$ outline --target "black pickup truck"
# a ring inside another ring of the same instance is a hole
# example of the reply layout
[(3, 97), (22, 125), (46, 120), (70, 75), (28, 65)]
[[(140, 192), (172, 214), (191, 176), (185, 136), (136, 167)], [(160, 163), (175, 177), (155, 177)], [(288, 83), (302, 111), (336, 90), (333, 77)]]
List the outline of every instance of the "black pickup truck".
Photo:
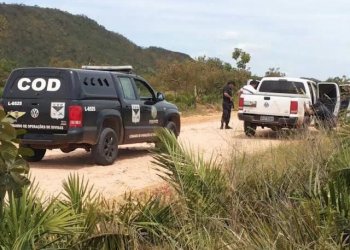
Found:
[(165, 101), (163, 93), (158, 93), (142, 78), (134, 74), (131, 66), (121, 67), (83, 66), (83, 69), (41, 68), (27, 68), (17, 69), (13, 71), (5, 85), (2, 99), (0, 103), (9, 116), (15, 119), (14, 127), (26, 129), (27, 133), (21, 137), (21, 146), (32, 148), (35, 156), (25, 157), (29, 162), (40, 161), (44, 156), (47, 149), (61, 149), (63, 153), (68, 153), (78, 148), (83, 148), (91, 152), (95, 163), (99, 165), (110, 165), (116, 160), (118, 152), (118, 145), (146, 142), (154, 142), (155, 130), (160, 127), (169, 128), (177, 137), (180, 132), (180, 115), (176, 106)]

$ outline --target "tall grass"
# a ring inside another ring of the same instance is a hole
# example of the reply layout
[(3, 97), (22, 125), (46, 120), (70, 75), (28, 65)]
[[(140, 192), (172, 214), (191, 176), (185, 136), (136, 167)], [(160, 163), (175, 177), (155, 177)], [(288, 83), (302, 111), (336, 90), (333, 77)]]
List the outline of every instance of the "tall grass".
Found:
[[(310, 247), (318, 249), (326, 246), (322, 234), (322, 223), (319, 217), (320, 210), (316, 209), (318, 204), (317, 199), (313, 200), (314, 194), (319, 194), (322, 187), (326, 184), (330, 170), (328, 162), (337, 149), (336, 140), (322, 136), (309, 137), (305, 140), (280, 146), (252, 157), (239, 158), (234, 160), (229, 171), (231, 183), (231, 195), (230, 200), (231, 204), (230, 223), (232, 230), (240, 232), (244, 238), (244, 246), (253, 249), (306, 249)], [(234, 243), (234, 247), (243, 247), (242, 244)]]
[[(175, 213), (187, 215), (186, 220), (182, 220), (178, 229), (181, 234), (181, 228), (190, 228), (190, 234), (186, 231), (177, 241), (181, 248), (195, 249), (328, 249), (341, 247), (347, 243), (347, 213), (349, 205), (348, 186), (342, 185), (343, 181), (334, 174), (334, 160), (344, 157), (338, 153), (349, 150), (344, 145), (344, 141), (335, 134), (331, 135), (306, 133), (303, 138), (293, 138), (298, 140), (255, 155), (239, 156), (235, 155), (227, 165), (203, 162), (201, 157), (197, 158), (173, 141), (169, 144), (169, 138), (161, 140), (166, 144), (162, 155), (156, 154), (155, 159), (158, 164), (170, 172), (167, 180), (173, 187), (178, 198), (178, 205)], [(182, 218), (177, 214), (175, 218)]]
[[(289, 139), (288, 143), (254, 155), (233, 154), (231, 160), (223, 163), (216, 160), (205, 161), (202, 157), (177, 142), (171, 132), (163, 131), (159, 132), (159, 146), (151, 153), (161, 176), (172, 190), (171, 194), (158, 193), (142, 198), (126, 195), (121, 203), (107, 201), (93, 191), (93, 186), (77, 175), (73, 175), (63, 182), (63, 198), (46, 199), (35, 192), (24, 192), (25, 196), (16, 202), (10, 200), (6, 205), (4, 222), (1, 231), (6, 233), (0, 235), (0, 249), (13, 249), (15, 243), (23, 248), (28, 247), (38, 249), (230, 249), (344, 249), (349, 247), (350, 224), (349, 215), (350, 208), (349, 141), (350, 129), (345, 128), (338, 134), (308, 133)], [(24, 223), (33, 219), (39, 223)], [(37, 226), (32, 230), (31, 225)]]

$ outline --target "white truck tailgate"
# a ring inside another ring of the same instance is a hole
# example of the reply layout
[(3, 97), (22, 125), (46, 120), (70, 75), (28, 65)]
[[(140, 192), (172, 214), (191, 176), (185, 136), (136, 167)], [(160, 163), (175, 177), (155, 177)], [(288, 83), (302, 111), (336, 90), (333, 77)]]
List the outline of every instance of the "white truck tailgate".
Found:
[(291, 101), (299, 102), (300, 98), (296, 98), (296, 96), (290, 97), (292, 96), (281, 96), (265, 94), (260, 94), (250, 95), (246, 94), (241, 97), (244, 98), (244, 102), (243, 113), (250, 114), (255, 114), (267, 116), (289, 116), (291, 107)]

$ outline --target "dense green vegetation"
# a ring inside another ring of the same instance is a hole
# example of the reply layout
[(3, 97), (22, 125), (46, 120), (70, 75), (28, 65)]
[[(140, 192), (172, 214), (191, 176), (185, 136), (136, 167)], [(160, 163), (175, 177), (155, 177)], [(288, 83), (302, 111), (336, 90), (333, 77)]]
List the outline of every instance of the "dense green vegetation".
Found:
[(168, 61), (178, 60), (191, 59), (188, 55), (170, 51), (158, 47), (141, 48), (121, 35), (107, 30), (96, 22), (83, 15), (74, 15), (55, 9), (44, 8), (16, 5), (0, 4), (0, 58), (4, 58), (12, 61), (16, 61), (20, 67), (25, 66), (48, 66), (53, 57), (61, 61), (71, 60), (77, 64), (98, 64), (121, 65), (130, 64), (139, 70), (151, 70), (155, 69), (156, 61), (160, 59)]
[(148, 77), (147, 78), (156, 89), (166, 93), (166, 99), (175, 103), (182, 110), (194, 109), (197, 104), (214, 104), (222, 101), (222, 88), (228, 81), (233, 80), (237, 83), (237, 89), (246, 83), (248, 79), (253, 77), (249, 71), (234, 68), (229, 64), (224, 62), (217, 58), (212, 58), (200, 57), (195, 60), (187, 60), (180, 62), (176, 61), (172, 63), (160, 63), (157, 71)]

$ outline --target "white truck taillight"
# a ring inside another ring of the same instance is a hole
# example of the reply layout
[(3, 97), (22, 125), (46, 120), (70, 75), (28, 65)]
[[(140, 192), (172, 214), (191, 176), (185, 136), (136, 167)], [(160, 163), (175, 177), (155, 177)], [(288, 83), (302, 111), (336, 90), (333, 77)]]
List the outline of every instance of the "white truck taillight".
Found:
[(298, 102), (296, 101), (291, 101), (290, 106), (290, 114), (297, 114), (298, 112)]
[(82, 122), (83, 124), (82, 118), (83, 120), (83, 115), (82, 106), (74, 105), (73, 105), (69, 107), (69, 127), (71, 128), (75, 128), (82, 127)]
[(244, 98), (240, 98), (239, 101), (239, 110), (243, 110), (244, 106)]

